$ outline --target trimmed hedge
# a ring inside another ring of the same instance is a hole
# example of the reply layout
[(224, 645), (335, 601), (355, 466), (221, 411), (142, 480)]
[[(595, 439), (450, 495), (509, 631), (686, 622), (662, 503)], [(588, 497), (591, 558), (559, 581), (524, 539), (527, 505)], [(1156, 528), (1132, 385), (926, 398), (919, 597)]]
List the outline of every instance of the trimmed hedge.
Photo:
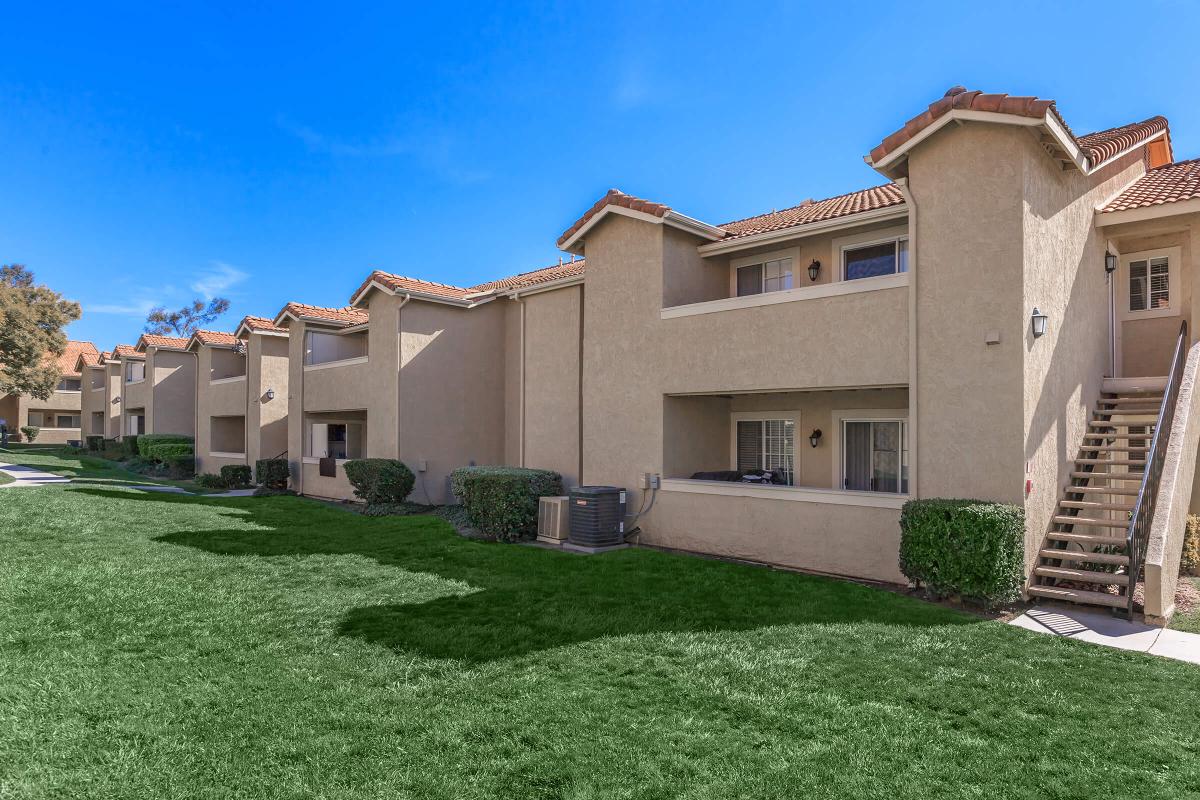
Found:
[(33, 443), (40, 433), (40, 427), (36, 426), (27, 425), (20, 427), (20, 431), (29, 443)]
[(220, 468), (220, 476), (227, 486), (231, 489), (242, 489), (250, 487), (251, 483), (251, 470), (249, 466), (245, 465), (225, 465)]
[(451, 488), (466, 510), (471, 525), (483, 533), (499, 540), (513, 542), (536, 535), (539, 497), (563, 495), (562, 479), (558, 473), (547, 470), (494, 466), (475, 466), (456, 469), (451, 473)]
[(195, 456), (190, 452), (187, 453), (167, 456), (162, 459), (162, 464), (165, 469), (167, 477), (174, 479), (187, 479), (195, 476)]
[(219, 475), (211, 473), (204, 473), (195, 476), (195, 481), (200, 487), (211, 489), (222, 489), (227, 488), (226, 484), (223, 478)]
[(88, 451), (97, 452), (103, 450), (105, 446), (105, 438), (101, 435), (89, 435), (85, 437), (86, 448)]
[(1200, 575), (1200, 516), (1190, 514), (1187, 518), (1180, 565), (1180, 574), (1195, 575)]
[(255, 464), (255, 479), (257, 484), (272, 490), (286, 490), (290, 477), (290, 470), (288, 462), (283, 458), (257, 460)]
[(155, 462), (166, 463), (168, 459), (181, 456), (194, 456), (193, 444), (181, 442), (164, 442), (145, 444), (140, 442), (139, 447), (142, 457)]
[(416, 478), (411, 470), (399, 460), (373, 458), (348, 460), (343, 467), (348, 480), (354, 488), (354, 495), (369, 504), (402, 503), (411, 492)]
[(1018, 599), (1024, 578), (1023, 548), (1024, 544), (1024, 510), (1018, 506), (967, 499), (924, 499), (908, 501), (903, 507), (900, 521), (901, 529), (899, 568), (908, 578), (937, 596), (958, 595), (979, 600), (989, 605)]
[(147, 434), (136, 437), (137, 453), (144, 458), (153, 458), (148, 448), (163, 444), (187, 444), (190, 448), (194, 448), (194, 439), (189, 436), (177, 434)]

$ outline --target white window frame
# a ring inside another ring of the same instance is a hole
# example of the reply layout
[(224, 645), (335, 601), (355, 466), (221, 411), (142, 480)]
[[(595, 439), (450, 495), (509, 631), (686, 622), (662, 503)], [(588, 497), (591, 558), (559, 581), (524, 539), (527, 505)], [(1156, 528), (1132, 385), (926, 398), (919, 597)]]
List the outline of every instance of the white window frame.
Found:
[[(846, 409), (832, 411), (834, 425), (831, 486), (840, 491), (902, 497), (907, 496), (908, 492), (881, 492), (845, 489), (845, 456), (844, 439), (846, 422), (902, 422), (902, 452), (904, 440), (908, 442), (910, 458), (908, 476), (908, 481), (910, 488), (913, 481), (913, 466), (911, 462), (911, 442), (909, 438), (911, 434), (907, 409)], [(904, 466), (902, 453), (901, 458), (901, 470)]]
[[(1121, 320), (1136, 320), (1180, 316), (1182, 287), (1181, 281), (1182, 248), (1177, 246), (1124, 254), (1120, 256), (1118, 315)], [(1167, 308), (1153, 308), (1137, 311), (1130, 310), (1130, 266), (1133, 261), (1147, 261), (1163, 257), (1168, 258), (1168, 281), (1169, 303)]]
[(800, 455), (801, 449), (797, 443), (797, 439), (800, 435), (800, 413), (796, 411), (754, 411), (752, 412), (734, 412), (730, 414), (730, 470), (737, 470), (737, 424), (741, 421), (791, 421), (794, 427), (792, 448), (793, 474), (793, 486), (799, 485), (800, 471)]
[[(833, 241), (833, 248), (838, 264), (837, 281), (847, 282), (846, 271), (846, 255), (847, 251), (893, 242), (899, 247), (899, 241), (910, 241), (910, 233), (907, 226), (902, 226), (841, 237)], [(854, 279), (849, 282), (877, 279), (906, 274), (913, 269), (911, 248), (909, 247), (907, 269), (903, 271), (897, 271), (885, 275)]]
[(745, 256), (730, 260), (730, 298), (737, 298), (756, 297), (760, 295), (749, 295), (741, 296), (737, 295), (738, 283), (738, 270), (744, 267), (759, 265), (764, 265), (768, 262), (789, 258), (792, 263), (792, 288), (767, 292), (765, 288), (765, 270), (760, 279), (760, 286), (764, 287), (760, 294), (773, 294), (784, 291), (791, 291), (803, 287), (798, 275), (801, 251), (799, 246), (751, 256)]

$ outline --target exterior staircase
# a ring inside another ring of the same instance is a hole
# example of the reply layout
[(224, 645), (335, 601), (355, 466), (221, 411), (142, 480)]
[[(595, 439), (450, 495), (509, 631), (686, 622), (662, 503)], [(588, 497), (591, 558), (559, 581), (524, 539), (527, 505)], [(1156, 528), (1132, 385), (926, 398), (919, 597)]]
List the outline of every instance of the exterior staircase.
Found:
[(1154, 435), (1169, 387), (1168, 378), (1107, 380), (1084, 436), (1083, 441), (1049, 531), (1043, 540), (1028, 592), (1032, 598), (1063, 601), (1132, 612), (1132, 593), (1138, 579), (1139, 553), (1130, 551), (1132, 520), (1142, 494), (1147, 462), (1157, 442)]

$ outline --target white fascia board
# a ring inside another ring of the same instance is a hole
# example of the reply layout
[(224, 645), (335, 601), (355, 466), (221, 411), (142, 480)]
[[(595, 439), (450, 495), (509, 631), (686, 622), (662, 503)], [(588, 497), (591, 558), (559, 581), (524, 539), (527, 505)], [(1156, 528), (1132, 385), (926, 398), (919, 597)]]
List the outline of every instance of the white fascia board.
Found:
[(1200, 199), (1192, 199), (1184, 201), (1180, 201), (1105, 213), (1098, 210), (1095, 215), (1095, 227), (1101, 228), (1125, 223), (1147, 221), (1200, 212)]
[(824, 233), (858, 227), (872, 223), (907, 217), (908, 211), (906, 203), (817, 222), (794, 226), (738, 238), (728, 241), (721, 241), (698, 246), (697, 251), (703, 256), (723, 254), (784, 240), (803, 238)]
[(410, 289), (397, 290), (375, 281), (372, 281), (359, 292), (351, 301), (350, 306), (359, 307), (372, 290), (378, 290), (389, 295), (405, 294), (412, 299), (464, 308), (472, 308), (494, 299), (494, 295), (490, 292), (471, 295), (462, 300), (444, 297)]
[(877, 170), (882, 171), (895, 164), (913, 148), (951, 123), (958, 121), (971, 121), (1034, 127), (1044, 125), (1047, 118), (1032, 118), (994, 112), (954, 109), (942, 116), (899, 147), (888, 154), (878, 162), (873, 162), (867, 156), (867, 163)]

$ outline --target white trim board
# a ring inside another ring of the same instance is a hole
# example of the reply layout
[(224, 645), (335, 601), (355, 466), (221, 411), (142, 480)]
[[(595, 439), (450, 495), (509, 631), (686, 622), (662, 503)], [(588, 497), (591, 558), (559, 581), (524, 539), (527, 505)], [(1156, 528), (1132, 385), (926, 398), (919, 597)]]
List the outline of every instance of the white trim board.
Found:
[(909, 284), (908, 272), (849, 281), (841, 281), (761, 294), (727, 298), (660, 309), (660, 319), (669, 319), (801, 301), (905, 287)]
[(767, 486), (730, 482), (683, 479), (662, 479), (660, 491), (740, 497), (771, 500), (892, 509), (899, 510), (911, 496), (886, 493), (852, 492), (842, 490), (787, 486)]

